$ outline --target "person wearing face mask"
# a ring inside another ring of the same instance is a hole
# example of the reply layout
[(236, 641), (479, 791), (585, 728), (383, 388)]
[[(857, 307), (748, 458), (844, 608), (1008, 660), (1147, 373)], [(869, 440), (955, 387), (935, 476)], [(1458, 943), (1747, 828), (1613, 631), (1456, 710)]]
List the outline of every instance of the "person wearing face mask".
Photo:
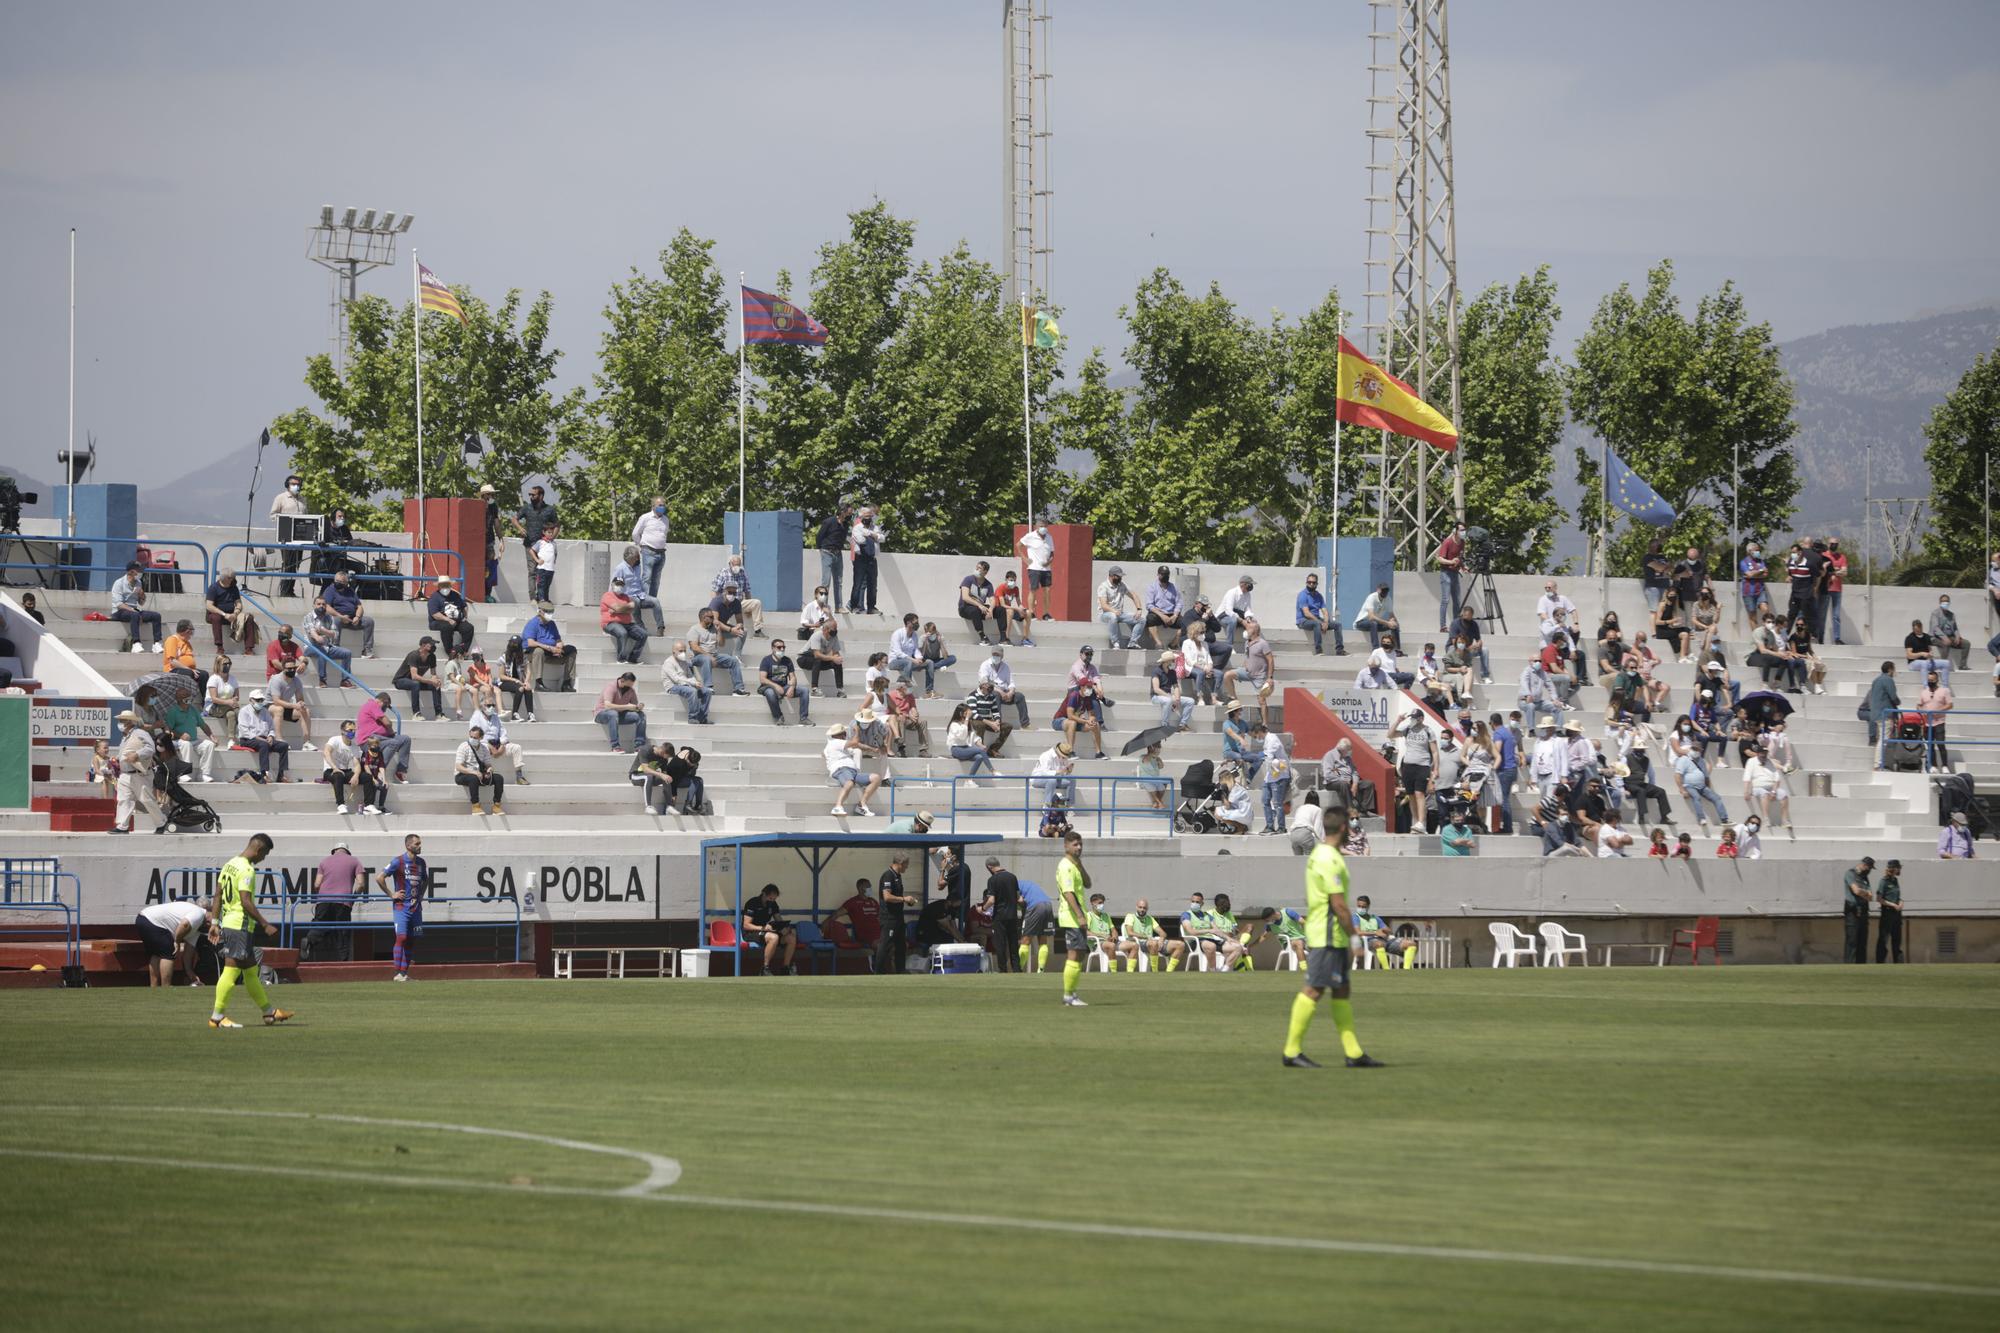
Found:
[(511, 520), (527, 554), (527, 576), (531, 590), (538, 565), (534, 552), (534, 546), (542, 537), (546, 527), (560, 524), (556, 507), (546, 501), (544, 488), (538, 484), (529, 488), (526, 500)]
[(750, 580), (741, 553), (732, 553), (712, 582), (712, 593), (719, 599), (725, 598), (737, 604), (742, 625), (748, 629), (751, 637), (765, 638), (763, 602), (752, 595)]
[(1096, 590), (1098, 620), (1107, 627), (1108, 647), (1112, 649), (1135, 649), (1139, 647), (1140, 610), (1136, 597), (1125, 583), (1123, 567), (1112, 566), (1106, 580)]
[(1148, 589), (1145, 599), (1144, 628), (1151, 638), (1154, 649), (1177, 647), (1183, 607), (1180, 591), (1172, 581), (1169, 567), (1161, 564), (1156, 571), (1156, 582)]
[[(636, 518), (628, 542), (639, 548), (645, 592), (649, 597), (657, 599), (670, 528), (665, 497), (655, 494), (648, 508)], [(664, 633), (663, 622), (657, 632)]]
[[(499, 508), (494, 487), (490, 484), (482, 484), (478, 490), (484, 511), (484, 544), (485, 554), (483, 584), (485, 600), (492, 600), (494, 588), (497, 584), (500, 558), (503, 546), (499, 531)], [(344, 519), (344, 515), (336, 511), (336, 519)]]
[(654, 635), (664, 636), (665, 630), (663, 611), (658, 598), (649, 591), (643, 570), (643, 551), (634, 543), (624, 548), (621, 563), (612, 569), (611, 586), (632, 604), (635, 622), (642, 622), (645, 611), (650, 608), (655, 620)]
[(529, 683), (534, 684), (541, 682), (548, 659), (554, 657), (562, 663), (563, 672), (562, 692), (575, 692), (576, 650), (574, 645), (565, 643), (554, 617), (554, 606), (544, 600), (537, 605), (537, 614), (529, 619), (518, 637), (526, 656)]
[(1827, 542), (1827, 560), (1826, 579), (1821, 600), (1825, 634), (1820, 636), (1822, 642), (1837, 644), (1841, 642), (1841, 606), (1848, 561), (1836, 537)]
[(1763, 556), (1760, 542), (1752, 539), (1747, 545), (1745, 553), (1739, 562), (1739, 592), (1741, 609), (1754, 623), (1769, 611), (1767, 591), (1768, 565)]
[(1929, 617), (1928, 629), (1935, 651), (1940, 658), (1949, 658), (1957, 670), (1965, 670), (1968, 665), (1970, 645), (1961, 633), (1948, 595), (1941, 595), (1937, 605)]
[(1026, 560), (1028, 605), (1026, 611), (1028, 619), (1050, 620), (1049, 603), (1052, 590), (1052, 564), (1054, 548), (1046, 519), (1039, 519), (1016, 543)]
[(1016, 710), (1018, 730), (1028, 729), (1028, 705), (1024, 695), (1016, 691), (1012, 684), (1011, 668), (1005, 660), (1004, 645), (992, 645), (988, 659), (982, 663), (977, 674), (977, 680), (981, 685), (990, 684), (1002, 703), (1011, 703)]
[[(275, 523), (280, 516), (304, 516), (308, 511), (302, 495), (302, 481), (297, 475), (286, 477), (285, 487), (271, 502), (269, 514)], [(298, 570), (303, 547), (287, 543), (282, 549), (282, 567), (288, 576)], [(285, 598), (294, 595), (295, 580), (288, 577), (279, 582), (278, 595)]]

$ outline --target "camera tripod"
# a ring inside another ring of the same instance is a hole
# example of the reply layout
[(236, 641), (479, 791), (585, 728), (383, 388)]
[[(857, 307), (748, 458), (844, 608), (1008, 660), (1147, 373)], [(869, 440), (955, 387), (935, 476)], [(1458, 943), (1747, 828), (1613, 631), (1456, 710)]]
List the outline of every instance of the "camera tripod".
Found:
[[(36, 558), (33, 547), (16, 526), (0, 528), (0, 585), (12, 587), (38, 587), (46, 591), (53, 589), (48, 572)], [(17, 555), (25, 557), (26, 571), (11, 567), (17, 560)]]
[(1496, 588), (1490, 568), (1473, 572), (1454, 610), (1454, 619), (1462, 615), (1466, 607), (1475, 605), (1475, 598), (1481, 599), (1476, 603), (1479, 608), (1474, 617), (1490, 631), (1496, 622), (1502, 634), (1507, 632), (1504, 610)]

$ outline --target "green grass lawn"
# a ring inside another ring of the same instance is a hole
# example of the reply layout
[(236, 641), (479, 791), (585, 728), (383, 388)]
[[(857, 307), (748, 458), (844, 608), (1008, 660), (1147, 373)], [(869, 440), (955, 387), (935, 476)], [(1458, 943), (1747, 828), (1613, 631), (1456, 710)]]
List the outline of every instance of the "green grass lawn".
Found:
[[(442, 984), (283, 987), (292, 1026), (208, 1031), (206, 991), (11, 992), (1, 998), (0, 1303), (10, 1328), (344, 1326), (1271, 1327), (1880, 1328), (2000, 1327), (2000, 972), (1915, 966), (1362, 973), (1354, 995), (1361, 1039), (1389, 1068), (1346, 1071), (1323, 1009), (1307, 1045), (1329, 1069), (1279, 1067), (1292, 975), (1087, 977), (1085, 1011), (1059, 1007), (1053, 977)], [(651, 1199), (618, 1196), (648, 1174), (644, 1162), (521, 1139), (335, 1121), (210, 1115), (203, 1108), (334, 1114), (503, 1129), (671, 1156), (684, 1174)], [(1988, 1294), (1836, 1286), (1781, 1277), (1785, 1272), (1971, 1287)], [(1300, 1239), (1494, 1252), (1490, 1257), (1350, 1251), (1280, 1244)], [(1530, 1263), (1528, 1255), (1610, 1261), (1603, 1267)], [(1204, 1234), (1118, 1234), (1089, 1224)]]

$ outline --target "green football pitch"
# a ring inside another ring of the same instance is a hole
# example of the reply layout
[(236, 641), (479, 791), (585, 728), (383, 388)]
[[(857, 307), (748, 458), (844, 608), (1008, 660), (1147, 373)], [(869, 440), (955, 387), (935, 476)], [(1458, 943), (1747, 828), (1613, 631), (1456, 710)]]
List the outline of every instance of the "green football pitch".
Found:
[(1087, 1010), (1060, 1007), (1053, 977), (450, 983), (282, 987), (295, 1023), (216, 1033), (202, 1023), (210, 991), (11, 992), (0, 998), (0, 1307), (10, 1328), (173, 1327), (1167, 1327), (2000, 1328), (2000, 971), (1916, 966), (1362, 973), (1354, 990), (1359, 1034), (1386, 1069), (1346, 1070), (1324, 1008), (1307, 1042), (1325, 1070), (1284, 1070), (1277, 1059), (1295, 975), (1087, 977)]

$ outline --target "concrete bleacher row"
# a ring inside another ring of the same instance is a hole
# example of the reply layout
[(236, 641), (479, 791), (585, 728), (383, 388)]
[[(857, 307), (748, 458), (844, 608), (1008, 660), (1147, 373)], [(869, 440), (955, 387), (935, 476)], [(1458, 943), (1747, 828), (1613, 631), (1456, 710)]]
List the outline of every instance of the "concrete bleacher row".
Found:
[[(576, 692), (537, 694), (538, 723), (509, 724), (525, 751), (531, 786), (508, 785), (505, 816), (472, 816), (451, 777), (451, 756), (465, 729), (458, 721), (411, 718), (406, 695), (395, 695), (415, 744), (410, 784), (395, 787), (387, 816), (334, 815), (330, 789), (317, 785), (318, 755), (294, 751), (290, 786), (216, 783), (197, 788), (230, 830), (393, 832), (438, 821), (490, 829), (686, 833), (878, 826), (890, 809), (886, 791), (874, 806), (879, 823), (834, 820), (820, 751), (827, 725), (850, 720), (860, 700), (866, 656), (886, 644), (900, 614), (846, 619), (848, 698), (813, 698), (812, 727), (774, 726), (760, 696), (733, 697), (721, 672), (709, 726), (693, 727), (659, 684), (658, 665), (667, 645), (655, 638), (637, 672), (652, 736), (698, 747), (713, 816), (651, 816), (625, 777), (630, 756), (613, 754), (592, 716), (599, 691), (621, 671), (591, 607), (565, 606), (557, 617), (579, 653)], [(1766, 855), (1784, 855), (1788, 846), (1818, 845), (1815, 855), (1843, 855), (1849, 843), (1930, 842), (1937, 836), (1928, 783), (1922, 776), (1877, 773), (1854, 708), (1883, 659), (1902, 657), (1897, 648), (1826, 647), (1827, 695), (1794, 697), (1793, 737), (1805, 769), (1833, 775), (1832, 799), (1808, 797), (1803, 772), (1792, 782), (1796, 838), (1767, 832)], [(1134, 761), (1116, 756), (1121, 740), (1159, 720), (1146, 695), (1154, 651), (1110, 651), (1096, 623), (1039, 622), (1034, 647), (1009, 646), (1007, 657), (1029, 706), (1030, 730), (1009, 739), (999, 773), (1023, 776), (1058, 735), (1049, 725), (1079, 646), (1092, 643), (1110, 701), (1109, 759), (1095, 761), (1081, 742), (1077, 777), (1132, 777)], [(943, 750), (951, 705), (971, 689), (985, 652), (946, 607), (916, 606), (918, 614), (938, 621), (960, 663), (938, 675), (940, 698), (921, 705), (932, 732), (933, 758), (893, 759), (888, 768), (899, 779), (945, 778), (964, 769)], [(122, 652), (124, 626), (80, 619), (105, 601), (101, 594), (45, 593), (51, 628), (105, 677), (121, 685), (157, 667), (158, 658)], [(1350, 633), (1348, 657), (1313, 656), (1304, 633), (1283, 622), (1264, 627), (1278, 654), (1280, 685), (1346, 689), (1360, 664), (1366, 641)], [(354, 673), (371, 687), (386, 689), (401, 657), (426, 630), (421, 603), (373, 602), (378, 658), (355, 660)], [(958, 831), (1020, 834), (1023, 784), (1002, 782), (958, 790)], [(1539, 643), (1517, 632), (1487, 638), (1495, 682), (1474, 691), (1477, 715), (1512, 710), (1521, 667)], [(1165, 743), (1167, 774), (1177, 778), (1190, 761), (1219, 757), (1220, 704), (1196, 708), (1192, 730)], [(476, 606), (477, 641), (492, 659), (529, 613), (524, 604)], [(362, 700), (359, 691), (307, 685), (322, 740)], [(1384, 834), (1370, 821), (1377, 856), (1434, 852), (1434, 837)], [(56, 791), (80, 782), (88, 752), (48, 750)], [(948, 788), (934, 784), (898, 794), (897, 813), (951, 806)], [(2000, 740), (2000, 715), (1955, 719), (1952, 740)], [(1592, 736), (1600, 733), (1606, 692), (1596, 683), (1581, 692), (1577, 717)], [(1674, 687), (1673, 712), (1686, 708), (1694, 670), (1667, 660), (1660, 675)], [(167, 622), (201, 616), (193, 592), (153, 601)], [(1489, 837), (1482, 855), (1533, 856), (1539, 851), (1533, 839)], [(1230, 839), (1240, 855), (1290, 855), (1282, 839)], [(1733, 814), (1741, 814), (1741, 784), (1732, 765), (1714, 781)], [(1166, 820), (1119, 819), (1119, 836), (1163, 835)], [(261, 646), (255, 662), (239, 652), (237, 678), (246, 690), (262, 680)], [(668, 641), (696, 619), (690, 605), (668, 610)], [(798, 652), (791, 613), (772, 612), (768, 624)], [(1994, 750), (1957, 749), (1976, 771), (1992, 772)], [(767, 641), (753, 639), (744, 656), (749, 685)], [(1124, 787), (1118, 801), (1135, 812), (1150, 808), (1136, 788)], [(1211, 855), (1216, 838), (1188, 838), (1188, 854)], [(243, 756), (218, 753), (217, 774), (226, 778)], [(29, 827), (26, 816), (0, 815), (0, 831)], [(301, 615), (304, 601), (271, 602), (281, 614)], [(1407, 650), (1439, 636), (1407, 629)], [(1427, 608), (1405, 608), (1405, 624), (1422, 625)], [(1271, 724), (1283, 728), (1281, 694), (1271, 700)], [(1266, 595), (1288, 607), (1292, 591), (1274, 587)], [(1755, 689), (1755, 673), (1738, 666), (1735, 675)], [(1662, 771), (1677, 816), (1686, 811)], [(1899, 679), (1908, 700), (1914, 683), (1906, 671)], [(1084, 781), (1078, 795), (1088, 805), (1093, 785)]]

